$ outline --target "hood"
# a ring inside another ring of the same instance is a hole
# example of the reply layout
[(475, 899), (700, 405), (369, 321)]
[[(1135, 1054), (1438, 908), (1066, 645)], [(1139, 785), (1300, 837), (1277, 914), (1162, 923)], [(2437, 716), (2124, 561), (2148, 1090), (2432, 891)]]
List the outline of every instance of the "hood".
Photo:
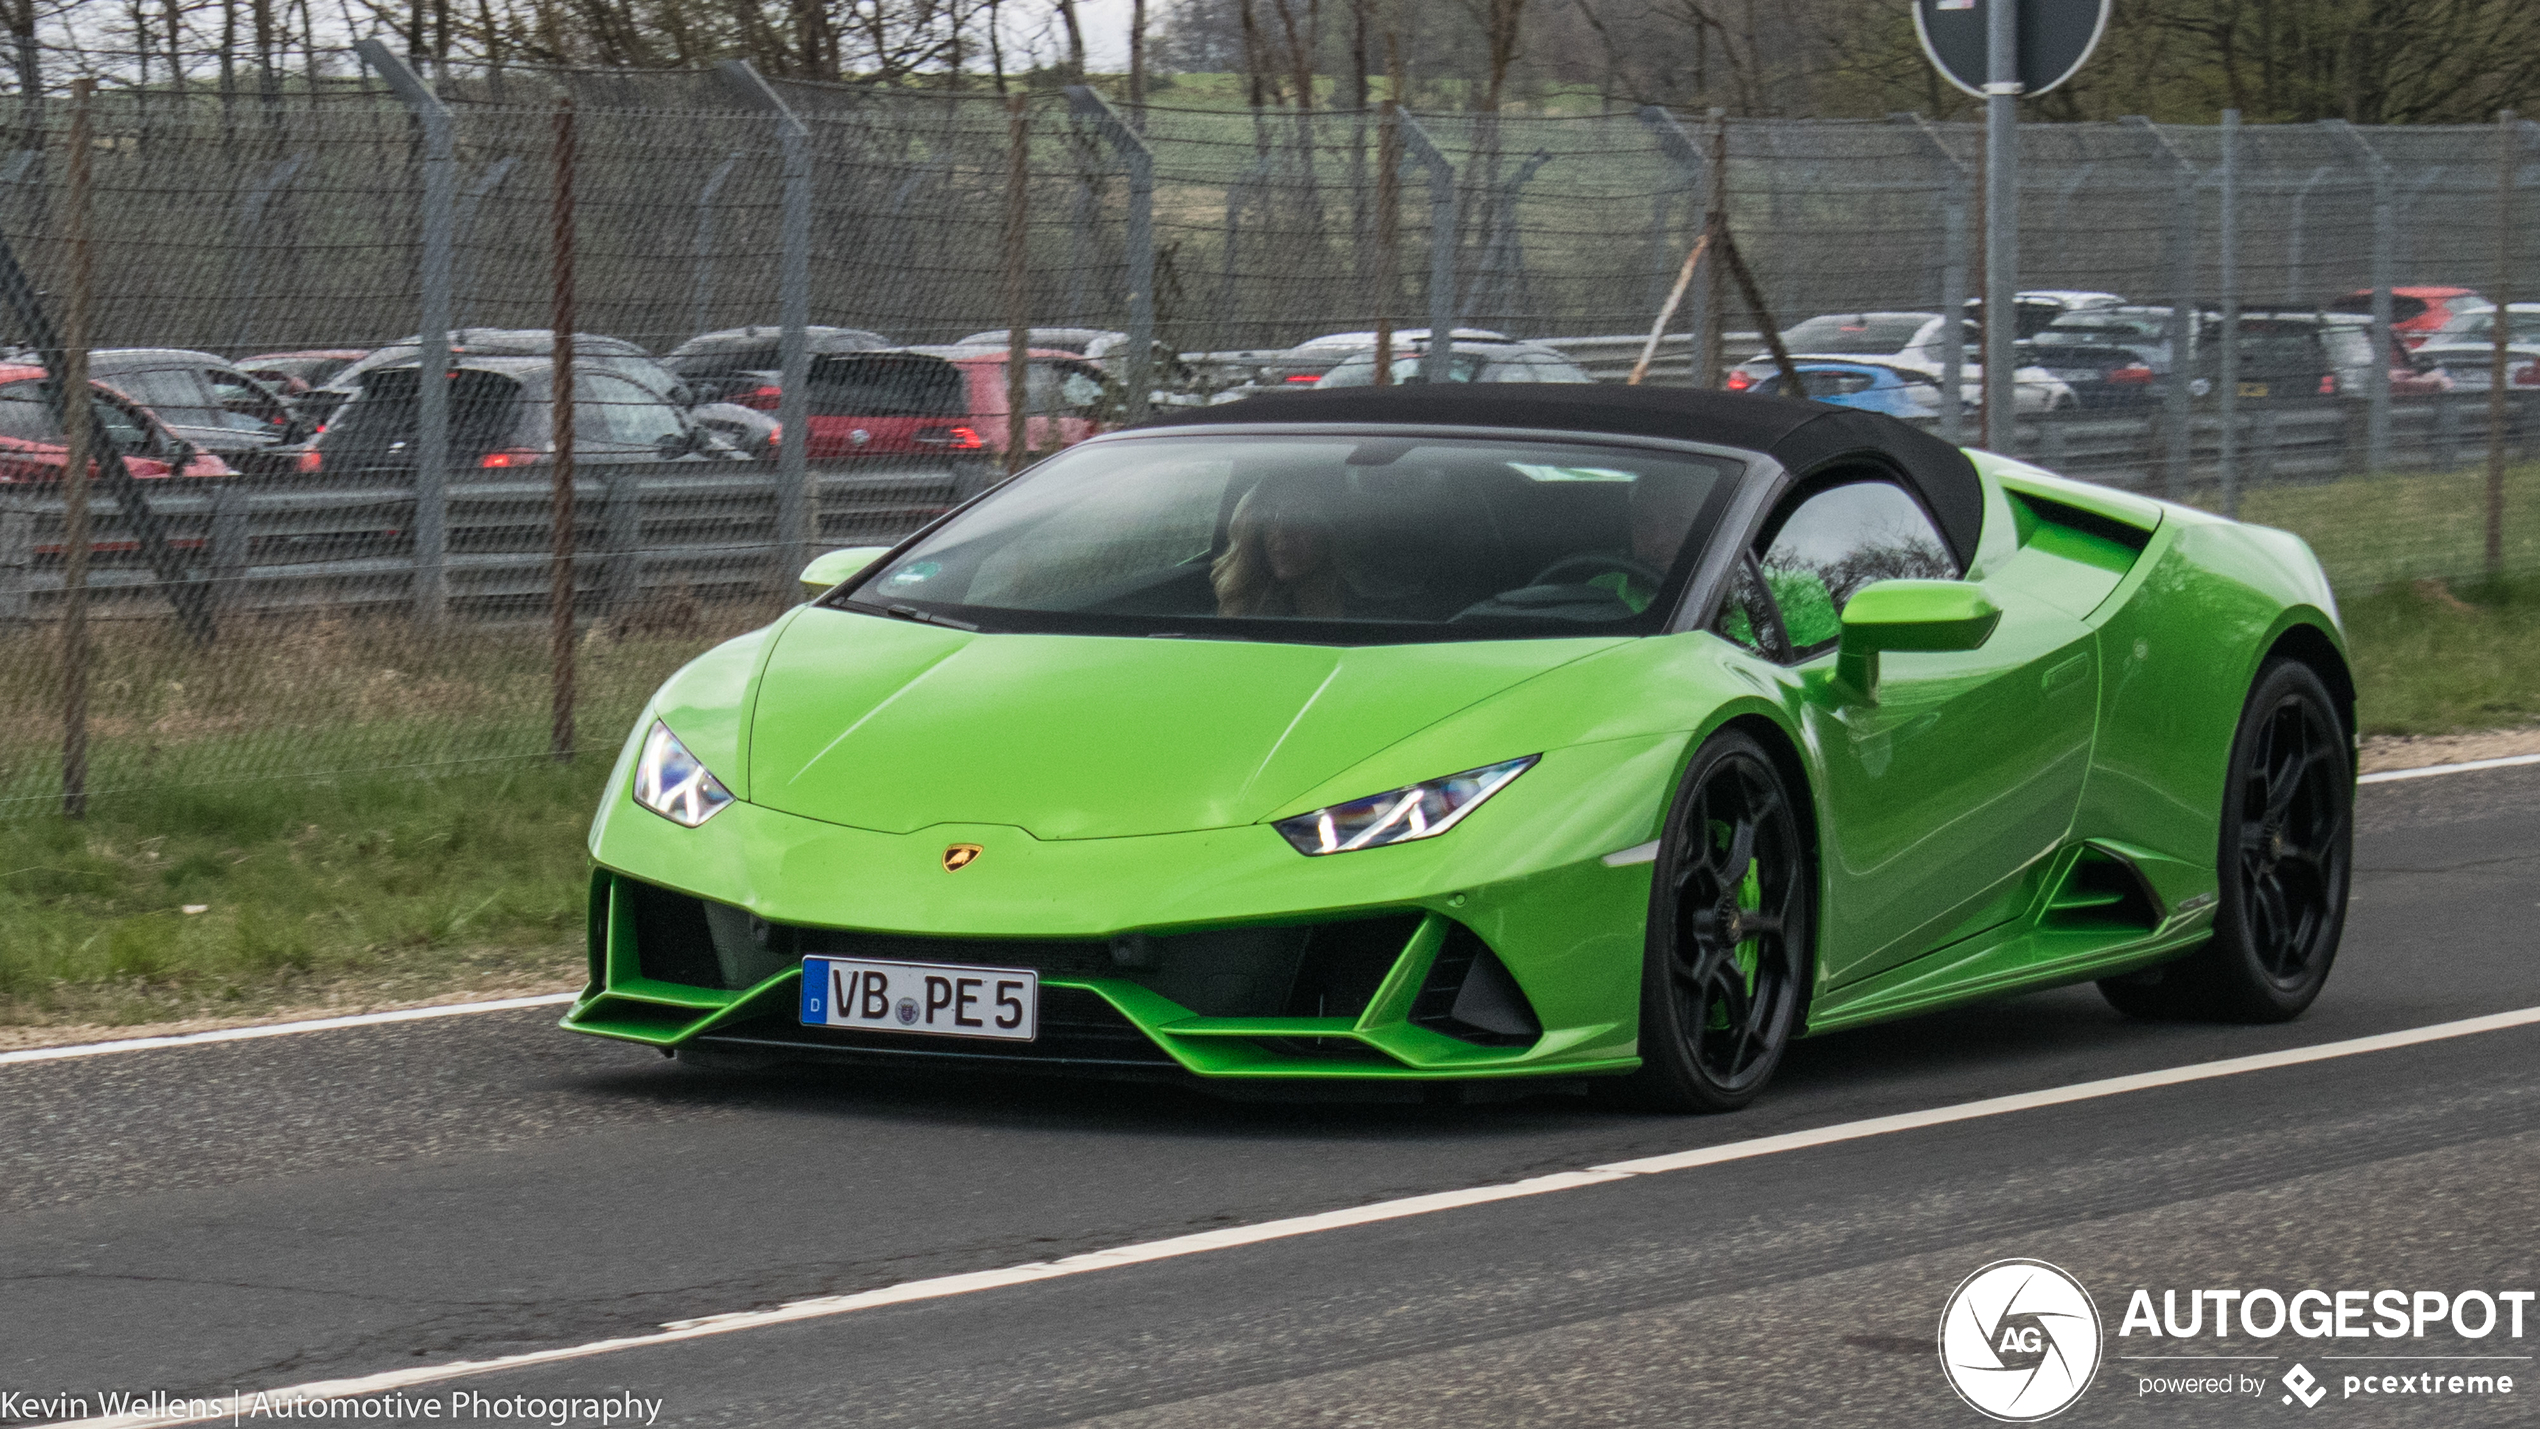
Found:
[[(787, 625), (762, 674), (751, 725), (748, 780), (751, 802), (828, 822), (902, 834), (944, 822), (1011, 824), (1044, 839), (1131, 836), (1247, 824), (1400, 739), (1536, 675), (1618, 643), (1611, 639), (1505, 641), (1348, 648), (1206, 640), (971, 633), (845, 612), (811, 609)], [(1477, 761), (1536, 751), (1489, 749)]]

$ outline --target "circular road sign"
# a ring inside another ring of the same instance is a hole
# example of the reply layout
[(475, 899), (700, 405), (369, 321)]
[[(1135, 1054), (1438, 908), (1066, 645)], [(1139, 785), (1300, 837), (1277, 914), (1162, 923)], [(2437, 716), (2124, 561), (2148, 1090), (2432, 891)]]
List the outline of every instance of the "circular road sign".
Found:
[(1915, 24), (1927, 57), (1953, 85), (1974, 96), (1983, 98), (1988, 77), (1988, 9), (1995, 3), (2015, 5), (2018, 72), (2023, 97), (2035, 97), (2068, 80), (2093, 51), (2106, 25), (2113, 0), (1915, 0)]

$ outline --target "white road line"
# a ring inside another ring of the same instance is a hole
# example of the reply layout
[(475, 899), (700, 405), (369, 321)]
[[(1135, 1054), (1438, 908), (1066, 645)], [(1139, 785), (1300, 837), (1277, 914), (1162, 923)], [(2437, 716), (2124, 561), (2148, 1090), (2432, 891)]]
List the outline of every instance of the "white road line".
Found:
[(2361, 786), (2501, 768), (2540, 764), (2540, 754), (2528, 754), (2364, 774), (2357, 780)]
[(258, 1398), (269, 1405), (301, 1400), (373, 1395), (503, 1371), (531, 1367), (1024, 1284), (1705, 1166), (2138, 1091), (2376, 1052), (2540, 1023), (2540, 1006), (2388, 1033), (2112, 1078), (1541, 1176), (1110, 1248), (1055, 1260), (914, 1281), (857, 1293), (802, 1300), (768, 1309), (721, 1314), (667, 1323), (655, 1332), (475, 1361), (454, 1362), (248, 1393), (205, 1403), (203, 1414), (163, 1416), (131, 1414), (67, 1422), (83, 1429), (119, 1429), (206, 1422), (254, 1412)]
[(142, 1050), (256, 1039), (335, 1029), (566, 1004), (577, 994), (561, 993), (452, 1004), (189, 1033), (0, 1052), (0, 1065), (59, 1060)]

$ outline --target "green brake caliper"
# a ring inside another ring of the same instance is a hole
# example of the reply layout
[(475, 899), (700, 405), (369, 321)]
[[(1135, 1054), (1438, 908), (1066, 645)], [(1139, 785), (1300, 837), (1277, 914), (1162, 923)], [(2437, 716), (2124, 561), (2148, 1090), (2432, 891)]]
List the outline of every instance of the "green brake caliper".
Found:
[[(1737, 884), (1737, 905), (1742, 912), (1759, 911), (1761, 904), (1760, 860), (1751, 857)], [(1760, 939), (1750, 937), (1740, 941), (1732, 952), (1736, 965), (1744, 976), (1747, 994), (1752, 998), (1760, 962)], [(1730, 847), (1734, 838), (1734, 826), (1714, 820), (1710, 827), (1715, 846), (1724, 851)], [(1709, 1011), (1707, 1019), (1709, 1027), (1715, 1030), (1725, 1030), (1729, 1024), (1726, 1008), (1715, 1004)]]

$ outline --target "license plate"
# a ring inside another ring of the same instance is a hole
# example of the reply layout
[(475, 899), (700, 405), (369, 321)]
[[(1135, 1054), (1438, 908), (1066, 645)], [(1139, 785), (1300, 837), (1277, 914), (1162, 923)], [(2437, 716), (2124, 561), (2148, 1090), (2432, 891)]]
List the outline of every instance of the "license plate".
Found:
[(2245, 398), (2266, 398), (2269, 394), (2269, 384), (2244, 382), (2237, 385), (2238, 396)]
[(803, 961), (800, 1020), (806, 1025), (918, 1034), (1031, 1041), (1037, 1036), (1037, 972), (1026, 969), (811, 957)]

